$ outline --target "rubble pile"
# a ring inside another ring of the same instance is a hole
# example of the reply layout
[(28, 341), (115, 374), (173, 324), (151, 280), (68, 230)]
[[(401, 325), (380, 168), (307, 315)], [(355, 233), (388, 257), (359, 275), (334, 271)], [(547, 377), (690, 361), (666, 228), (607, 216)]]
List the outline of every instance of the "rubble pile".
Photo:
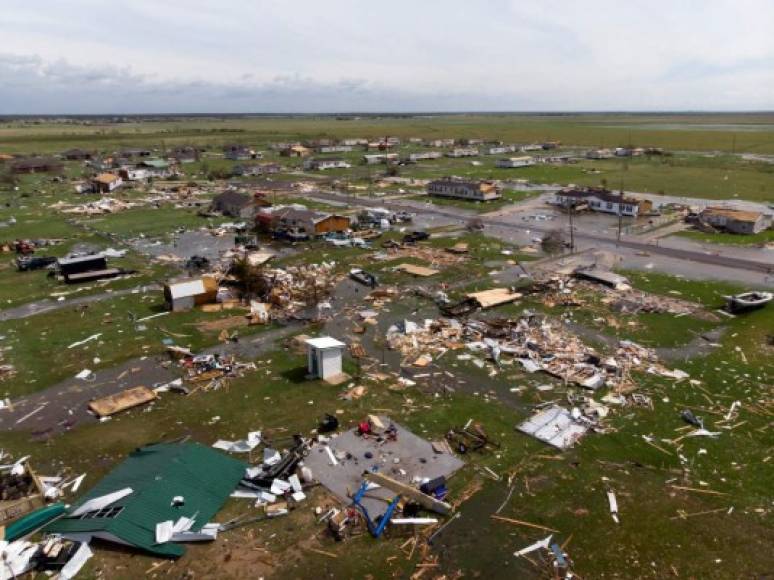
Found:
[(554, 276), (547, 279), (534, 281), (526, 291), (532, 294), (540, 294), (543, 304), (550, 307), (561, 306), (576, 307), (585, 305), (592, 294), (602, 294), (601, 304), (608, 306), (623, 314), (656, 313), (664, 313), (679, 316), (688, 315), (708, 321), (717, 321), (718, 317), (713, 313), (708, 311), (699, 304), (674, 296), (655, 295), (631, 288), (622, 290), (611, 288), (591, 282), (563, 276)]
[(629, 371), (654, 369), (663, 374), (653, 351), (628, 341), (622, 341), (614, 354), (604, 359), (592, 348), (562, 326), (539, 315), (527, 314), (518, 319), (489, 321), (473, 320), (462, 322), (455, 319), (425, 320), (422, 325), (409, 321), (391, 327), (387, 334), (387, 347), (399, 351), (416, 366), (425, 366), (447, 351), (464, 348), (474, 353), (479, 353), (493, 365), (501, 366), (505, 354), (520, 363), (528, 373), (543, 371), (565, 382), (594, 390), (604, 385), (621, 390), (630, 388)]
[(224, 386), (229, 378), (241, 377), (247, 370), (255, 370), (255, 363), (238, 363), (233, 356), (222, 356), (218, 354), (209, 354), (195, 355), (188, 350), (177, 346), (169, 346), (167, 350), (171, 357), (179, 360), (179, 364), (184, 372), (183, 379), (194, 386), (193, 391), (182, 385), (182, 381), (178, 380), (163, 386), (163, 390), (179, 390), (189, 394), (195, 390), (216, 390)]
[[(288, 514), (290, 510), (306, 499), (305, 489), (316, 485), (311, 470), (304, 465), (304, 458), (308, 456), (312, 441), (295, 434), (292, 447), (281, 452), (267, 445), (263, 449), (262, 460), (255, 465), (248, 467), (237, 489), (232, 493), (232, 497), (254, 499), (256, 507), (262, 507), (266, 518), (270, 518)], [(261, 432), (250, 432), (246, 440), (234, 442), (219, 440), (212, 446), (233, 453), (252, 453), (255, 448), (264, 443)], [(237, 523), (237, 521), (225, 524), (225, 530)]]
[(294, 266), (283, 268), (264, 269), (263, 274), (268, 289), (264, 297), (267, 302), (278, 307), (272, 310), (273, 316), (286, 316), (295, 314), (304, 309), (318, 304), (326, 297), (336, 282), (334, 271), (335, 263), (324, 263)]
[(62, 202), (58, 202), (50, 206), (53, 209), (57, 209), (66, 214), (83, 215), (97, 215), (115, 213), (145, 205), (144, 203), (136, 201), (126, 201), (108, 197), (104, 197), (98, 200), (92, 201), (82, 204), (73, 205)]
[(374, 259), (389, 260), (412, 258), (426, 262), (434, 266), (452, 266), (466, 261), (468, 258), (467, 254), (450, 252), (442, 248), (438, 248), (427, 246), (408, 244), (400, 244), (396, 242), (390, 243), (386, 249), (374, 255)]

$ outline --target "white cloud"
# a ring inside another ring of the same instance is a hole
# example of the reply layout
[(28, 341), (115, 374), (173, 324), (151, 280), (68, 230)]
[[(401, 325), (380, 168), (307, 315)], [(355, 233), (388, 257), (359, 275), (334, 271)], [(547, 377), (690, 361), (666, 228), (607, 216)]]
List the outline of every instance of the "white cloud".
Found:
[(527, 3), (519, 0), (464, 1), (460, 0), (394, 0), (388, 4), (349, 0), (279, 2), (268, 0), (215, 0), (104, 2), (98, 0), (36, 1), (5, 0), (0, 22), (3, 57), (0, 61), (0, 113), (52, 112), (241, 111), (259, 112), (369, 110), (451, 110), (774, 109), (774, 41), (768, 28), (774, 17), (774, 5), (764, 0), (654, 0), (646, 4), (599, 0), (593, 4), (556, 0)]

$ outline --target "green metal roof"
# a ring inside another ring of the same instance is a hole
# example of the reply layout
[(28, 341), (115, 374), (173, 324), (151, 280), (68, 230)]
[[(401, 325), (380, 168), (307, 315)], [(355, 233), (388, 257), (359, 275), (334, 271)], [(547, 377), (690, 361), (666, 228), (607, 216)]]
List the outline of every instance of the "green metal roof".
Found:
[(159, 169), (164, 169), (169, 167), (168, 162), (162, 159), (146, 159), (141, 162), (142, 165)]
[[(176, 521), (181, 516), (195, 518), (194, 530), (198, 530), (217, 513), (243, 476), (247, 464), (207, 447), (194, 443), (153, 444), (136, 450), (122, 463), (115, 468), (71, 508), (70, 514), (86, 501), (129, 487), (134, 491), (112, 505), (124, 507), (115, 517), (83, 518), (79, 516), (60, 518), (45, 529), (50, 533), (108, 533), (140, 549), (164, 556), (177, 557), (185, 552), (181, 545), (171, 542), (159, 545), (155, 543), (156, 524), (168, 520)], [(185, 504), (178, 507), (171, 506), (174, 496), (183, 496)]]

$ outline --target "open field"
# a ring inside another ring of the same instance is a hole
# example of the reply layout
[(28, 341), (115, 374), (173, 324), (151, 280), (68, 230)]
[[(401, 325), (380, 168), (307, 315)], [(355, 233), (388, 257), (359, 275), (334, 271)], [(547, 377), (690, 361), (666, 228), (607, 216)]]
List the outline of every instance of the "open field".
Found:
[(443, 116), (370, 116), (345, 118), (305, 116), (297, 117), (261, 117), (160, 119), (152, 122), (92, 123), (81, 125), (50, 123), (45, 120), (31, 124), (13, 120), (0, 124), (0, 150), (51, 152), (75, 146), (90, 146), (102, 149), (136, 145), (160, 147), (194, 143), (219, 145), (227, 142), (280, 141), (304, 136), (309, 138), (395, 135), (401, 137), (441, 138), (465, 136), (519, 142), (539, 142), (550, 140), (587, 147), (611, 147), (632, 144), (667, 148), (673, 150), (722, 151), (744, 153), (774, 154), (774, 114), (758, 114), (637, 115), (613, 114), (560, 115), (466, 114)]

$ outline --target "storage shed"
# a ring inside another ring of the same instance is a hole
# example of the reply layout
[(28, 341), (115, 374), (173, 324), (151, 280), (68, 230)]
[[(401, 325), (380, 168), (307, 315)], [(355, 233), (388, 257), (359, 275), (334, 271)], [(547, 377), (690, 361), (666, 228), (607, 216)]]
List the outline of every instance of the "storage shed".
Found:
[(346, 345), (340, 341), (331, 337), (321, 337), (305, 340), (308, 347), (308, 372), (311, 377), (326, 380), (342, 375), (342, 357), (344, 349)]
[(214, 302), (216, 298), (218, 289), (218, 283), (213, 277), (207, 276), (203, 277), (174, 283), (169, 283), (164, 286), (164, 295), (166, 304), (169, 309), (175, 312), (191, 309), (198, 305)]

